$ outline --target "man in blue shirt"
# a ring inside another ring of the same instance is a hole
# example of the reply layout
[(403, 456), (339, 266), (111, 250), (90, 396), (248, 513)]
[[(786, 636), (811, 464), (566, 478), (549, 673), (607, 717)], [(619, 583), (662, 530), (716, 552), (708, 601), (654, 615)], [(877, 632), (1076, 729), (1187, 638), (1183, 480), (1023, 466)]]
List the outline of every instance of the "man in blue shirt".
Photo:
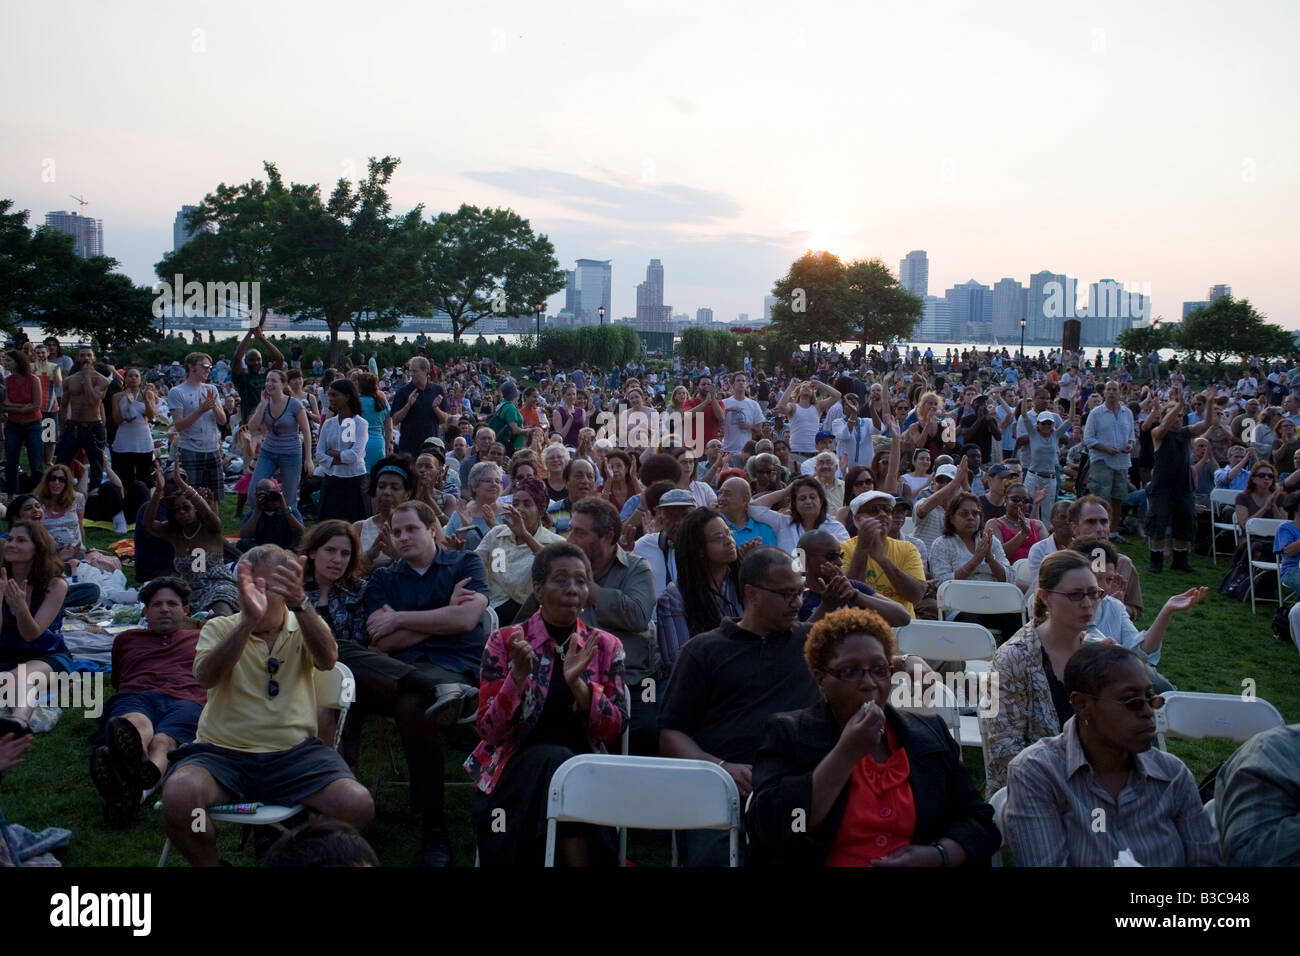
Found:
[(436, 434), (439, 422), (448, 416), (444, 409), (445, 397), (442, 386), (432, 381), (430, 375), (431, 367), (427, 358), (416, 356), (409, 361), (411, 380), (397, 391), (390, 405), (392, 421), (400, 429), (397, 451), (409, 456), (414, 460), (420, 454), (423, 442), (432, 435)]
[(749, 549), (744, 547), (752, 541), (757, 541), (758, 545), (751, 545), (750, 549), (759, 546), (777, 546), (776, 534), (769, 525), (756, 521), (748, 515), (748, 508), (752, 494), (748, 481), (739, 477), (732, 477), (723, 482), (717, 494), (717, 506), (725, 522), (731, 531), (738, 551), (747, 554)]
[(396, 717), (410, 773), (412, 808), (423, 816), (423, 864), (431, 866), (451, 866), (451, 847), (443, 811), (443, 774), (445, 761), (439, 738), (439, 724), (467, 716), (474, 711), (485, 633), (481, 618), (488, 602), (484, 564), (474, 552), (440, 550), (435, 539), (435, 515), (427, 503), (416, 501), (397, 506), (388, 523), (400, 560), (373, 573), (365, 594), (366, 630), (370, 641), (366, 660), (353, 663), (362, 707)]

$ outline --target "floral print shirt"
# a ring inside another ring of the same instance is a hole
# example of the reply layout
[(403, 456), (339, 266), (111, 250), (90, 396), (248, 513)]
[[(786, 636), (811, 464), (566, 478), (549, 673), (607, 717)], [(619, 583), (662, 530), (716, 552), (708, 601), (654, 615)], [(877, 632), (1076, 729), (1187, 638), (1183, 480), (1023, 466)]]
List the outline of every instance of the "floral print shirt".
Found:
[(990, 669), (997, 674), (997, 685), (990, 688), (995, 699), (980, 702), (980, 727), (984, 745), (986, 776), (986, 794), (991, 795), (1005, 785), (1008, 765), (1013, 758), (1038, 740), (1062, 733), (1042, 659), (1043, 648), (1034, 625), (1026, 625), (997, 650)]

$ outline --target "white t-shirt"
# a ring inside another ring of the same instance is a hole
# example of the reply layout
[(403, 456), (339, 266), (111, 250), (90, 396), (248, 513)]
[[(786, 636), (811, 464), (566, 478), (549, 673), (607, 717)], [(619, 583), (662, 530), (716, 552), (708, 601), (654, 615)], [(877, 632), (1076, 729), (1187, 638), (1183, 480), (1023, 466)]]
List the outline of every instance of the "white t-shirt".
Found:
[[(187, 428), (180, 432), (179, 447), (188, 451), (205, 452), (217, 452), (220, 447), (220, 430), (213, 412), (209, 409)], [(211, 393), (220, 399), (215, 386), (209, 384), (193, 385), (183, 382), (168, 391), (167, 404), (173, 421), (191, 416), (197, 411), (207, 393)]]
[(737, 422), (746, 422), (753, 426), (759, 425), (763, 420), (763, 414), (758, 402), (751, 398), (740, 400), (728, 396), (723, 402), (725, 416), (725, 424), (723, 438), (724, 450), (730, 453), (739, 453), (752, 437), (754, 432), (737, 427)]

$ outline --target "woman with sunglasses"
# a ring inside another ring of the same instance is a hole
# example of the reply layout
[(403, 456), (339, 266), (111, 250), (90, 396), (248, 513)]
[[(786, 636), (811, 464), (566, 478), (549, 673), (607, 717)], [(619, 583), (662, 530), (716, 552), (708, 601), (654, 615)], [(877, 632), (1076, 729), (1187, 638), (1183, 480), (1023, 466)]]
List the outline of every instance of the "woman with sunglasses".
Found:
[(44, 511), (44, 526), (54, 541), (60, 558), (65, 561), (80, 557), (85, 551), (84, 520), (87, 497), (76, 489), (71, 469), (65, 464), (55, 464), (48, 469), (33, 490)]
[(1030, 745), (1009, 764), (1003, 827), (1018, 866), (1109, 867), (1124, 857), (1129, 866), (1220, 866), (1219, 842), (1204, 811), (1192, 773), (1176, 756), (1151, 748), (1157, 737), (1155, 712), (1164, 705), (1164, 698), (1154, 694), (1144, 663), (1133, 651), (1107, 643), (1079, 649), (1064, 669), (1063, 687), (1073, 713), (1059, 733)]
[(1252, 518), (1283, 519), (1287, 517), (1280, 504), (1285, 493), (1277, 484), (1277, 470), (1273, 465), (1265, 461), (1259, 461), (1252, 467), (1246, 488), (1238, 494), (1235, 500), (1235, 519), (1244, 536), (1246, 521)]
[(1061, 683), (1067, 663), (1083, 644), (1084, 636), (1106, 592), (1101, 589), (1088, 558), (1066, 549), (1049, 555), (1040, 566), (1033, 608), (1033, 620), (998, 648), (990, 669), (998, 675), (996, 706), (981, 707), (980, 726), (985, 745), (987, 793), (991, 795), (1006, 783), (1007, 766), (1016, 755), (1041, 738), (1056, 736), (1074, 711)]
[[(893, 674), (909, 662), (897, 656), (892, 629), (875, 612), (850, 608), (829, 614), (813, 627), (805, 642), (805, 659), (823, 699), (807, 710), (773, 715), (767, 722), (764, 737), (753, 766), (754, 795), (746, 817), (754, 865), (776, 866), (875, 866), (920, 867), (987, 866), (1000, 841), (989, 806), (983, 801), (962, 764), (959, 749), (941, 718), (895, 708), (890, 702)], [(797, 819), (805, 820), (803, 828), (790, 826)]]
[[(1013, 484), (1006, 489), (1004, 501), (1006, 509), (1005, 516), (990, 519), (988, 523), (1000, 537), (1006, 557), (1013, 564), (1017, 561), (1028, 557), (1030, 547), (1050, 534), (1042, 521), (1029, 516), (1030, 506), (1035, 503), (1025, 484)], [(1040, 500), (1046, 497), (1046, 489), (1042, 489)]]

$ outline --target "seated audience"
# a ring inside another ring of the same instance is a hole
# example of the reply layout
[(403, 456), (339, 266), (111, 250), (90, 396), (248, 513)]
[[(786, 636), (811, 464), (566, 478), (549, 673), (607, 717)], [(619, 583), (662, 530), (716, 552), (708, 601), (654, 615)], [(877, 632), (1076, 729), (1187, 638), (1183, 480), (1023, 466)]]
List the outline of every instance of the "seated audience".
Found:
[(189, 587), (177, 577), (157, 577), (145, 584), (138, 595), (145, 608), (140, 627), (119, 633), (113, 641), (111, 677), (117, 692), (106, 705), (90, 763), (91, 779), (104, 801), (105, 820), (110, 827), (121, 827), (133, 820), (140, 806), (142, 792), (154, 790), (167, 768), (168, 753), (194, 739), (206, 692), (192, 674), (199, 630), (187, 628)]
[(742, 556), (754, 548), (762, 546), (776, 546), (777, 540), (776, 532), (766, 523), (758, 521), (750, 515), (751, 488), (748, 481), (740, 477), (729, 477), (722, 481), (718, 489), (716, 507), (735, 539), (736, 545), (741, 551)]
[[(587, 554), (569, 542), (549, 544), (538, 552), (531, 567), (537, 610), (525, 622), (504, 627), (489, 636), (483, 654), (478, 726), (482, 741), (464, 766), (482, 792), (476, 795), (471, 815), (477, 831), (481, 866), (490, 867), (542, 864), (547, 832), (546, 797), (552, 774), (566, 760), (579, 753), (603, 753), (616, 744), (624, 729), (628, 692), (623, 680), (623, 649), (617, 638), (604, 630), (588, 628), (579, 616), (593, 580)], [(557, 831), (557, 858), (567, 865), (579, 866), (610, 859), (614, 845), (608, 835), (584, 826), (561, 824)], [(502, 810), (508, 825), (501, 828)]]
[(242, 553), (259, 544), (274, 544), (290, 550), (295, 548), (304, 531), (302, 523), (288, 506), (275, 478), (265, 478), (257, 483), (253, 509), (242, 526), (238, 546)]
[[(36, 676), (71, 671), (72, 659), (62, 635), (63, 607), (69, 584), (60, 576), (63, 568), (52, 539), (42, 524), (20, 521), (13, 526), (3, 546), (3, 574), (0, 578), (0, 672), (14, 672), (22, 666), (29, 684)], [(8, 717), (0, 717), (0, 735), (12, 733), (18, 736), (33, 732), (29, 722), (36, 702), (28, 699), (13, 707)]]
[(489, 532), (499, 524), (504, 507), (499, 500), (502, 489), (502, 470), (494, 462), (486, 461), (475, 464), (468, 472), (469, 502), (460, 506), (450, 518), (444, 530), (454, 549), (462, 547), (469, 551), (474, 551)]
[(901, 604), (910, 616), (915, 612), (914, 604), (924, 597), (926, 586), (924, 566), (919, 551), (910, 543), (890, 538), (888, 532), (891, 525), (894, 497), (883, 492), (873, 491), (861, 494), (851, 501), (850, 507), (856, 526), (856, 534), (840, 546), (849, 565), (845, 575), (850, 579), (862, 581), (884, 596)]
[[(961, 759), (960, 750), (941, 718), (900, 710), (889, 703), (894, 672), (903, 667), (892, 630), (877, 614), (862, 610), (840, 610), (819, 622), (807, 637), (803, 654), (823, 699), (805, 710), (771, 716), (753, 766), (754, 798), (747, 814), (754, 863), (785, 866), (987, 866), (1000, 841), (991, 808), (983, 801)], [(807, 826), (792, 827), (791, 820), (802, 811)]]
[(666, 480), (649, 486), (642, 496), (651, 525), (644, 534), (635, 541), (632, 550), (649, 564), (654, 580), (655, 594), (662, 596), (666, 587), (677, 580), (677, 538), (684, 520), (696, 507), (696, 501), (689, 491), (675, 487)]
[[(710, 509), (700, 508), (689, 512), (681, 523), (677, 541), (681, 549), (679, 569), (686, 576), (669, 584), (660, 595), (655, 609), (662, 695), (666, 687), (666, 680), (683, 645), (694, 636), (717, 629), (725, 618), (740, 618), (743, 614), (739, 581), (739, 564), (735, 542), (722, 517)], [(682, 586), (681, 580), (692, 582), (689, 586)]]
[(1300, 725), (1292, 724), (1259, 733), (1242, 745), (1218, 770), (1214, 794), (1214, 809), (1224, 865), (1229, 866), (1300, 866)]
[[(749, 509), (750, 515), (773, 528), (776, 534), (777, 547), (793, 555), (799, 539), (804, 533), (816, 530), (824, 530), (841, 542), (849, 538), (848, 532), (838, 520), (828, 516), (829, 504), (825, 489), (817, 479), (804, 476), (794, 480), (785, 488), (752, 499)], [(789, 514), (778, 512), (773, 508), (788, 508)]]
[(1151, 748), (1157, 736), (1155, 714), (1165, 700), (1154, 693), (1141, 655), (1115, 645), (1095, 645), (1080, 649), (1065, 667), (1063, 687), (1074, 715), (1065, 721), (1060, 733), (1034, 742), (1012, 760), (1007, 771), (1007, 796), (1002, 825), (1018, 866), (1112, 867), (1125, 853), (1140, 866), (1218, 866), (1220, 852), (1190, 771), (1176, 756)]
[[(1030, 548), (1039, 541), (1048, 537), (1048, 532), (1043, 522), (1029, 515), (1030, 507), (1036, 503), (1023, 483), (1008, 486), (1005, 498), (1006, 513), (1001, 517), (990, 519), (987, 524), (993, 528), (999, 537), (1009, 564), (1029, 557)], [(1046, 498), (1046, 489), (1041, 487), (1042, 497)], [(1047, 513), (1052, 514), (1054, 506)]]
[(402, 456), (389, 456), (377, 460), (371, 468), (368, 494), (374, 505), (374, 514), (351, 525), (357, 536), (360, 552), (360, 575), (365, 576), (379, 568), (387, 567), (399, 558), (389, 524), (394, 509), (411, 499), (415, 480), (409, 459)]
[(232, 615), (238, 604), (236, 581), (225, 563), (224, 549), (225, 541), (220, 514), (209, 489), (196, 490), (187, 484), (181, 471), (174, 468), (172, 479), (173, 494), (167, 500), (169, 519), (164, 525), (157, 517), (166, 488), (161, 464), (155, 461), (155, 488), (142, 520), (149, 533), (169, 542), (174, 550), (173, 571), (191, 587), (190, 607), (192, 612), (210, 611), (214, 617)]
[(264, 868), (296, 868), (377, 867), (381, 865), (373, 849), (357, 829), (336, 819), (321, 818), (302, 825), (279, 838), (268, 850), (262, 862)]
[(499, 620), (512, 621), (531, 593), (531, 569), (535, 556), (545, 545), (564, 541), (562, 537), (549, 528), (546, 510), (549, 504), (542, 479), (530, 476), (517, 478), (511, 505), (506, 505), (501, 522), (485, 535), (475, 550), (482, 561), (486, 572), (489, 606), (495, 610)]
[[(930, 550), (930, 573), (939, 584), (949, 581), (979, 581), (1003, 583), (1013, 583), (1013, 576), (999, 537), (990, 519), (981, 533), (982, 512), (978, 498), (969, 492), (956, 495), (945, 517), (943, 536), (935, 540)], [(981, 614), (962, 612), (953, 616), (955, 620), (980, 624), (1005, 636), (1014, 633), (1021, 626), (1021, 616), (1017, 613)]]
[(901, 604), (878, 594), (863, 582), (849, 579), (842, 573), (843, 555), (840, 542), (831, 534), (823, 530), (807, 531), (798, 541), (796, 555), (802, 555), (806, 586), (800, 611), (799, 620), (814, 624), (831, 612), (847, 608), (855, 608), (874, 611), (893, 627), (906, 626), (912, 618)]

